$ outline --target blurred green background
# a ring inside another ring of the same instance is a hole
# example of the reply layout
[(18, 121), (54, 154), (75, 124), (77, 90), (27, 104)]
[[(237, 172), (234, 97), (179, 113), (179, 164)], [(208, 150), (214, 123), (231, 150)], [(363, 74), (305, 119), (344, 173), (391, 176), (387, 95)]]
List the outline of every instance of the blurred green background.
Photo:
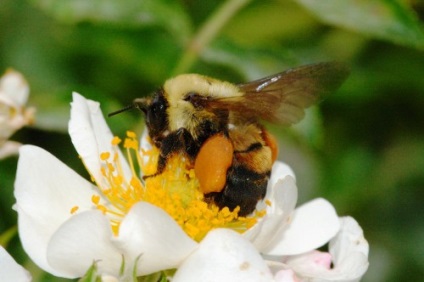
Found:
[[(269, 127), (280, 139), (280, 158), (292, 166), (297, 176), (301, 204), (316, 197), (323, 197), (332, 202), (340, 215), (351, 215), (360, 223), (370, 244), (370, 268), (362, 281), (421, 281), (424, 276), (424, 35), (423, 27), (424, 2), (419, 0), (294, 0), (266, 1), (232, 0), (228, 1), (160, 0), (73, 0), (2, 0), (0, 4), (0, 72), (13, 68), (23, 73), (31, 87), (30, 105), (37, 107), (36, 124), (16, 133), (11, 139), (45, 148), (82, 175), (87, 176), (66, 132), (72, 91), (76, 91), (91, 99), (100, 101), (104, 112), (111, 112), (131, 102), (134, 98), (149, 94), (171, 76), (183, 72), (197, 72), (233, 82), (245, 82), (303, 64), (332, 60), (345, 61), (351, 68), (351, 75), (339, 91), (308, 111), (304, 121), (292, 128)], [(16, 225), (16, 214), (11, 208), (14, 203), (13, 190), (17, 156), (0, 161), (1, 216), (0, 227), (3, 243), (18, 262), (31, 271), (35, 281), (63, 281), (44, 273), (31, 263), (23, 251), (16, 233), (9, 241), (5, 232)], [(126, 129), (141, 131), (143, 123), (139, 112), (132, 111), (107, 120), (115, 134), (123, 137)]]

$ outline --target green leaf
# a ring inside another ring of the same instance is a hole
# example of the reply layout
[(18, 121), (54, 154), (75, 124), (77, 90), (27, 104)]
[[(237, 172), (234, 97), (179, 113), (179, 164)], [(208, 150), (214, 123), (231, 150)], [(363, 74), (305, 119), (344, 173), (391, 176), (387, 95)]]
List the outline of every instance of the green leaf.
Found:
[(89, 269), (87, 271), (83, 277), (78, 280), (78, 282), (101, 282), (101, 278), (98, 273), (97, 264), (98, 263), (94, 262), (93, 263)]
[(32, 0), (33, 3), (58, 20), (68, 23), (76, 23), (85, 21), (113, 25), (121, 27), (161, 26), (167, 30), (176, 37), (183, 43), (187, 41), (191, 31), (191, 25), (187, 14), (181, 6), (179, 2), (171, 0), (127, 0), (123, 1), (109, 0), (75, 0), (71, 1), (67, 0)]
[(1, 234), (0, 235), (0, 245), (4, 247), (6, 247), (9, 243), (14, 237), (17, 233), (17, 226), (13, 226)]
[(318, 17), (325, 22), (350, 29), (370, 36), (391, 41), (400, 44), (415, 47), (420, 49), (424, 49), (424, 32), (421, 24), (420, 24), (416, 15), (410, 8), (396, 0), (322, 0), (318, 1), (314, 0), (296, 0), (302, 5), (313, 13)]
[(402, 137), (397, 140), (389, 147), (385, 151), (381, 158), (378, 166), (376, 166), (374, 175), (375, 175), (376, 182), (373, 186), (373, 191), (377, 194), (381, 191), (393, 191), (403, 183), (405, 183), (409, 180), (417, 179), (423, 175), (424, 159), (424, 144), (422, 141), (415, 138), (407, 137)]
[(228, 24), (223, 31), (223, 34), (238, 43), (244, 44), (248, 46), (256, 45), (266, 46), (279, 45), (283, 41), (288, 41), (299, 38), (299, 34), (303, 37), (316, 34), (319, 26), (314, 18), (309, 15), (302, 7), (291, 1), (254, 1), (239, 12)]
[(119, 275), (122, 276), (125, 274), (125, 258), (122, 254), (122, 260), (120, 268)]
[(296, 60), (287, 51), (282, 50), (259, 48), (248, 48), (235, 44), (228, 40), (218, 40), (202, 53), (201, 59), (209, 63), (220, 64), (231, 68), (237, 71), (244, 76), (245, 81), (249, 81), (261, 78), (267, 75), (280, 72), (296, 64)]
[[(166, 278), (166, 276), (164, 276), (163, 272), (157, 272), (145, 276), (141, 276), (137, 278), (137, 281), (140, 282), (158, 282), (167, 281)], [(163, 280), (164, 279), (166, 280)]]

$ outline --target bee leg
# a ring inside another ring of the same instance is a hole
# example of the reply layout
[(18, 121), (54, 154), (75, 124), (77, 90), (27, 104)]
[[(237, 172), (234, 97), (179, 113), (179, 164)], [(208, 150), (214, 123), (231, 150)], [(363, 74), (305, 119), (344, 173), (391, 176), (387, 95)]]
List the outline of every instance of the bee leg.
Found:
[(167, 161), (174, 153), (181, 152), (187, 152), (188, 156), (192, 161), (199, 150), (199, 146), (195, 142), (192, 136), (188, 130), (184, 128), (180, 128), (166, 136), (161, 142), (160, 153), (158, 161), (157, 169), (156, 173), (149, 175), (143, 176), (143, 179), (156, 176), (162, 173), (166, 167)]

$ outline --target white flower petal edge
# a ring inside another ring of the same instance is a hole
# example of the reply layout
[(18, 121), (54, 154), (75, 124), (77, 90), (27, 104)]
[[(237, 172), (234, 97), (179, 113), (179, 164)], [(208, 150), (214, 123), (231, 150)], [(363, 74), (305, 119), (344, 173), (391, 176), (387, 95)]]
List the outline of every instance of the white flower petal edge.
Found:
[(21, 146), (16, 177), (14, 193), (16, 199), (16, 203), (14, 207), (18, 213), (18, 225), (20, 238), (24, 248), (27, 253), (40, 267), (49, 272), (54, 274), (58, 274), (47, 262), (46, 253), (48, 242), (55, 231), (67, 220), (72, 216), (70, 212), (73, 207), (77, 206), (82, 210), (87, 210), (92, 208), (91, 196), (96, 193), (96, 188), (90, 183), (81, 177), (45, 150), (35, 146), (29, 145)]
[(3, 159), (17, 153), (21, 144), (17, 142), (9, 141), (8, 140), (17, 130), (26, 125), (33, 122), (33, 120), (35, 109), (25, 107), (25, 104), (28, 98), (29, 92), (29, 87), (23, 76), (18, 72), (9, 69), (0, 79), (0, 159)]
[(340, 224), (334, 207), (326, 200), (318, 198), (303, 205), (296, 209), (292, 215), (290, 224), (288, 224), (286, 229), (275, 236), (273, 241), (267, 250), (263, 250), (263, 253), (274, 256), (293, 255), (304, 253), (310, 251), (323, 245), (329, 241), (340, 229)]
[[(325, 267), (317, 265), (317, 254), (314, 252), (303, 255), (296, 256), (288, 258), (286, 264), (302, 277), (311, 281), (327, 281), (354, 282), (359, 281), (369, 267), (368, 256), (369, 246), (363, 235), (363, 231), (356, 221), (351, 217), (340, 217), (341, 228), (337, 235), (329, 242), (329, 250), (333, 260), (333, 268), (330, 268), (330, 264)], [(322, 253), (321, 256), (325, 255), (327, 253)]]
[(122, 262), (122, 252), (113, 244), (111, 240), (113, 236), (109, 220), (98, 210), (86, 211), (75, 215), (63, 224), (60, 227), (52, 236), (48, 245), (47, 252), (47, 258), (49, 263), (56, 271), (60, 272), (62, 277), (73, 278), (82, 277), (94, 262), (97, 262), (98, 272), (118, 276), (120, 267)]
[(272, 169), (272, 173), (269, 182), (272, 186), (273, 185), (280, 179), (282, 179), (287, 176), (291, 176), (295, 180), (296, 178), (294, 173), (290, 166), (282, 162), (278, 161), (276, 161), (273, 166)]
[(243, 236), (251, 241), (257, 248), (261, 252), (267, 255), (277, 256), (294, 255), (308, 252), (325, 244), (336, 234), (340, 226), (338, 218), (334, 208), (329, 202), (323, 199), (317, 199), (303, 205), (295, 210), (297, 198), (297, 187), (291, 171), (286, 165), (280, 162), (276, 162), (274, 166), (266, 197), (264, 203), (268, 199), (271, 203), (270, 207), (264, 204), (261, 208), (266, 208), (266, 215), (259, 220), (257, 224), (243, 234)]
[(7, 252), (4, 248), (0, 246), (0, 281), (8, 281), (27, 282), (31, 281), (31, 276), (28, 271), (26, 271), (23, 267), (16, 263), (16, 262)]
[(12, 70), (8, 70), (0, 80), (0, 96), (6, 96), (10, 102), (8, 106), (19, 107), (24, 106), (28, 100), (29, 92), (29, 88), (28, 84), (22, 74), (16, 71)]
[(198, 281), (249, 281), (255, 282), (262, 281), (273, 281), (272, 274), (265, 262), (252, 244), (247, 240), (234, 231), (227, 229), (216, 229), (209, 232), (199, 245), (199, 247), (188, 257), (178, 269), (172, 281), (176, 282), (185, 281), (183, 282)]
[[(19, 149), (22, 145), (23, 144), (13, 141), (7, 141), (1, 145), (0, 146), (0, 160), (10, 156), (18, 153)], [(1, 140), (0, 142), (1, 144)]]
[[(113, 136), (101, 112), (99, 103), (85, 98), (81, 95), (75, 92), (73, 94), (73, 101), (71, 104), (71, 117), (69, 123), (69, 132), (72, 141), (78, 153), (81, 157), (86, 167), (99, 185), (103, 185), (105, 180), (101, 173), (101, 167), (100, 154), (104, 152), (113, 152), (111, 143)], [(121, 163), (126, 179), (131, 179), (131, 172), (121, 152), (119, 152)]]
[(296, 275), (294, 271), (290, 269), (282, 269), (275, 274), (274, 278), (274, 282), (300, 282)]
[[(260, 250), (265, 249), (277, 230), (283, 229), (286, 226), (283, 223), (293, 210), (296, 204), (297, 198), (297, 188), (295, 184), (293, 171), (284, 163), (277, 161), (273, 165), (271, 177), (268, 182), (266, 195), (263, 201), (259, 201), (256, 207), (257, 210), (266, 210), (267, 214), (263, 218), (259, 220), (257, 224), (245, 232), (243, 236), (248, 239)], [(267, 201), (271, 201), (271, 206), (268, 206)]]
[[(362, 265), (363, 269), (358, 272), (365, 272), (368, 266), (367, 260), (369, 251), (369, 245), (364, 236), (362, 229), (353, 217), (343, 217), (340, 219), (341, 225), (341, 230), (337, 236), (331, 240), (329, 246), (330, 252), (334, 258), (334, 264), (337, 266), (341, 266), (345, 264), (351, 264), (344, 266), (348, 268), (357, 265)], [(354, 253), (365, 259), (364, 263), (351, 261), (349, 259)]]
[(128, 265), (132, 266), (134, 261), (139, 257), (137, 267), (137, 275), (144, 275), (166, 269), (177, 268), (181, 263), (196, 247), (197, 243), (189, 237), (186, 234), (176, 222), (163, 210), (155, 206), (145, 202), (139, 202), (133, 206), (122, 222), (119, 231), (119, 235), (114, 241), (116, 245), (126, 253), (129, 262)]
[(140, 140), (140, 149), (145, 150), (147, 151), (152, 149), (153, 147), (151, 143), (148, 141), (149, 137), (147, 128), (145, 128), (142, 133)]
[[(267, 212), (272, 212), (274, 208), (280, 208), (279, 203), (274, 204), (270, 207), (265, 203), (267, 199), (271, 201), (277, 200), (281, 200), (276, 196), (277, 191), (279, 193), (281, 189), (285, 188), (279, 188), (275, 187), (277, 183), (282, 180), (287, 176), (290, 176), (295, 184), (295, 176), (293, 172), (290, 167), (286, 164), (277, 160), (273, 165), (271, 174), (270, 178), (268, 182), (266, 196), (265, 194), (264, 200), (258, 202), (256, 209), (257, 210), (267, 209)], [(296, 204), (297, 198), (297, 187), (296, 190), (296, 195), (295, 193), (296, 198), (294, 200), (294, 204)]]
[(251, 241), (256, 247), (260, 251), (266, 250), (275, 237), (279, 238), (278, 234), (281, 234), (287, 226), (290, 220), (290, 217), (295, 207), (297, 199), (297, 189), (294, 180), (291, 176), (287, 176), (283, 179), (279, 179), (272, 187), (268, 187), (271, 191), (268, 198), (271, 202), (271, 206), (267, 206), (266, 209), (267, 213), (263, 218), (259, 219), (258, 223), (244, 233), (243, 236)]

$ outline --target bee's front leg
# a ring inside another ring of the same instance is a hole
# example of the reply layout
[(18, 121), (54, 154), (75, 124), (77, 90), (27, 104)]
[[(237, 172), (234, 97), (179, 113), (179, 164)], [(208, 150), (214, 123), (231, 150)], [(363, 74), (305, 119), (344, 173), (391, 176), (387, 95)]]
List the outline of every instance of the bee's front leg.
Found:
[(181, 128), (167, 135), (161, 142), (160, 153), (158, 161), (156, 173), (142, 177), (145, 179), (151, 177), (156, 176), (162, 173), (166, 166), (168, 160), (174, 153), (181, 152), (186, 152), (189, 158), (193, 160), (198, 152), (200, 147), (196, 143), (192, 136), (188, 130), (184, 128)]

